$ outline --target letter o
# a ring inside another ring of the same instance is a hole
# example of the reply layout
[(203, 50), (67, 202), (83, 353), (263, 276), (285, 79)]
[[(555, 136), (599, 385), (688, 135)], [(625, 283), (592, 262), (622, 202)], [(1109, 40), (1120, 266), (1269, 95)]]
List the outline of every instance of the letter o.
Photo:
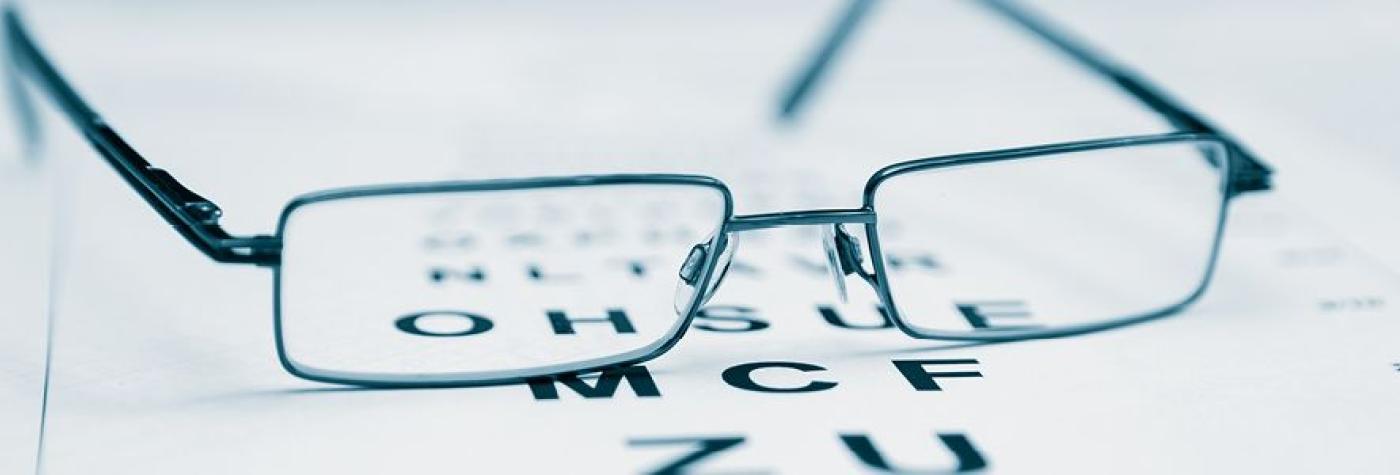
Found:
[[(413, 335), (435, 337), (456, 337), (473, 335), (487, 332), (494, 327), (493, 322), (485, 317), (461, 311), (426, 311), (406, 315), (396, 320), (395, 325), (399, 330)], [(465, 330), (454, 332), (433, 332), (424, 330), (418, 326), (418, 319), (431, 316), (444, 316), (464, 318), (471, 322), (471, 326)]]

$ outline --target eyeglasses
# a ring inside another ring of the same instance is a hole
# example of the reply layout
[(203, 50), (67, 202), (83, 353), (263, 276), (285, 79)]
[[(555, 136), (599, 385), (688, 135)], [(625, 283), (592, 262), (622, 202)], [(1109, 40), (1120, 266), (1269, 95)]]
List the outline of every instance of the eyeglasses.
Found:
[[(1100, 57), (1036, 16), (1009, 3), (984, 0), (985, 5), (1124, 89), (1179, 129), (1174, 133), (1115, 138), (927, 158), (888, 165), (867, 179), (862, 207), (737, 215), (726, 184), (710, 177), (678, 174), (630, 174), (396, 184), (339, 189), (300, 195), (284, 208), (274, 235), (233, 236), (219, 226), (220, 209), (146, 161), (91, 109), (36, 46), (12, 6), (4, 16), (11, 85), (26, 138), (37, 142), (36, 118), (20, 79), (28, 79), (45, 92), (123, 179), (190, 243), (217, 262), (269, 266), (274, 275), (276, 344), (280, 362), (289, 373), (311, 380), (369, 386), (440, 386), (514, 382), (525, 378), (599, 370), (649, 360), (673, 347), (724, 279), (742, 232), (784, 226), (820, 226), (829, 269), (843, 298), (848, 277), (870, 284), (893, 324), (913, 338), (996, 341), (1065, 336), (1132, 324), (1174, 313), (1200, 297), (1211, 277), (1229, 201), (1238, 194), (1270, 189), (1270, 171), (1247, 150), (1138, 76)], [(793, 120), (873, 1), (852, 1), (781, 103), (781, 118)], [(994, 301), (1009, 294), (1036, 306), (1035, 317), (1016, 311), (976, 315), (949, 303), (956, 299)], [(914, 272), (901, 262), (908, 252), (930, 252), (938, 257), (937, 270)], [(526, 269), (523, 274), (500, 275), (492, 265)], [(614, 305), (600, 308), (596, 296), (606, 294)]]

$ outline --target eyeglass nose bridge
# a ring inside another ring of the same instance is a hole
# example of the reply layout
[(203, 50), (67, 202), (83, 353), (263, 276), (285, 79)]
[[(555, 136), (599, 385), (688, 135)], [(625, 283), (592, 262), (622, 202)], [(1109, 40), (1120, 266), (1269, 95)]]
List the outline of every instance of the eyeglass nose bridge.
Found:
[(746, 231), (798, 225), (874, 224), (876, 219), (875, 213), (872, 209), (861, 208), (859, 209), (825, 209), (803, 210), (747, 215), (740, 215), (732, 217), (725, 226), (725, 231), (730, 232)]
[[(817, 209), (735, 216), (728, 221), (721, 231), (730, 239), (717, 265), (722, 267), (709, 285), (699, 285), (700, 291), (705, 293), (699, 301), (705, 302), (719, 289), (727, 270), (739, 232), (790, 226), (818, 225), (823, 227), (823, 245), (827, 252), (827, 264), (835, 283), (838, 294), (842, 300), (846, 299), (845, 277), (856, 273), (872, 286), (879, 287), (872, 276), (862, 268), (863, 257), (859, 243), (840, 226), (844, 224), (861, 224), (866, 225), (875, 223), (875, 212), (869, 209)], [(690, 252), (681, 268), (680, 274), (682, 281), (694, 285), (699, 276), (700, 264), (711, 250), (704, 245), (697, 245)]]

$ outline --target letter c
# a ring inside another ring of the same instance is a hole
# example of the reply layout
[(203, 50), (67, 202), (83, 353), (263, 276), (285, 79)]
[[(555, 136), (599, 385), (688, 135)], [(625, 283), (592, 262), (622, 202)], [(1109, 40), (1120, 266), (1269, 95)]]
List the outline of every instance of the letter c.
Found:
[(769, 361), (771, 362), (755, 362), (736, 365), (723, 371), (722, 377), (725, 382), (735, 388), (758, 392), (777, 393), (797, 393), (823, 391), (835, 387), (838, 383), (827, 381), (812, 381), (803, 386), (786, 388), (777, 388), (760, 385), (752, 379), (752, 373), (759, 369), (770, 368), (785, 368), (797, 370), (801, 372), (825, 371), (827, 369), (820, 366), (797, 362)]

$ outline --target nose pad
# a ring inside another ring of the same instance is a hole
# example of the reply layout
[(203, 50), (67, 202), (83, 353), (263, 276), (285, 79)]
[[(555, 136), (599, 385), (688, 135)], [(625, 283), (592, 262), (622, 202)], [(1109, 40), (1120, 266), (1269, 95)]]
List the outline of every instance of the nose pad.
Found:
[[(681, 266), (678, 273), (679, 278), (673, 302), (673, 306), (678, 315), (685, 316), (692, 312), (691, 303), (695, 302), (695, 307), (703, 306), (714, 294), (728, 272), (734, 252), (738, 245), (738, 235), (728, 234), (717, 240), (713, 240), (693, 246)], [(714, 264), (714, 269), (706, 282), (701, 282), (706, 262), (713, 251), (712, 246), (719, 246), (719, 255)], [(696, 300), (695, 295), (697, 291), (703, 294)]]
[(858, 273), (861, 269), (862, 259), (859, 246), (855, 239), (845, 232), (840, 224), (827, 226), (822, 226), (822, 242), (825, 253), (828, 272), (832, 277), (838, 296), (843, 303), (848, 302), (848, 293), (845, 276)]

